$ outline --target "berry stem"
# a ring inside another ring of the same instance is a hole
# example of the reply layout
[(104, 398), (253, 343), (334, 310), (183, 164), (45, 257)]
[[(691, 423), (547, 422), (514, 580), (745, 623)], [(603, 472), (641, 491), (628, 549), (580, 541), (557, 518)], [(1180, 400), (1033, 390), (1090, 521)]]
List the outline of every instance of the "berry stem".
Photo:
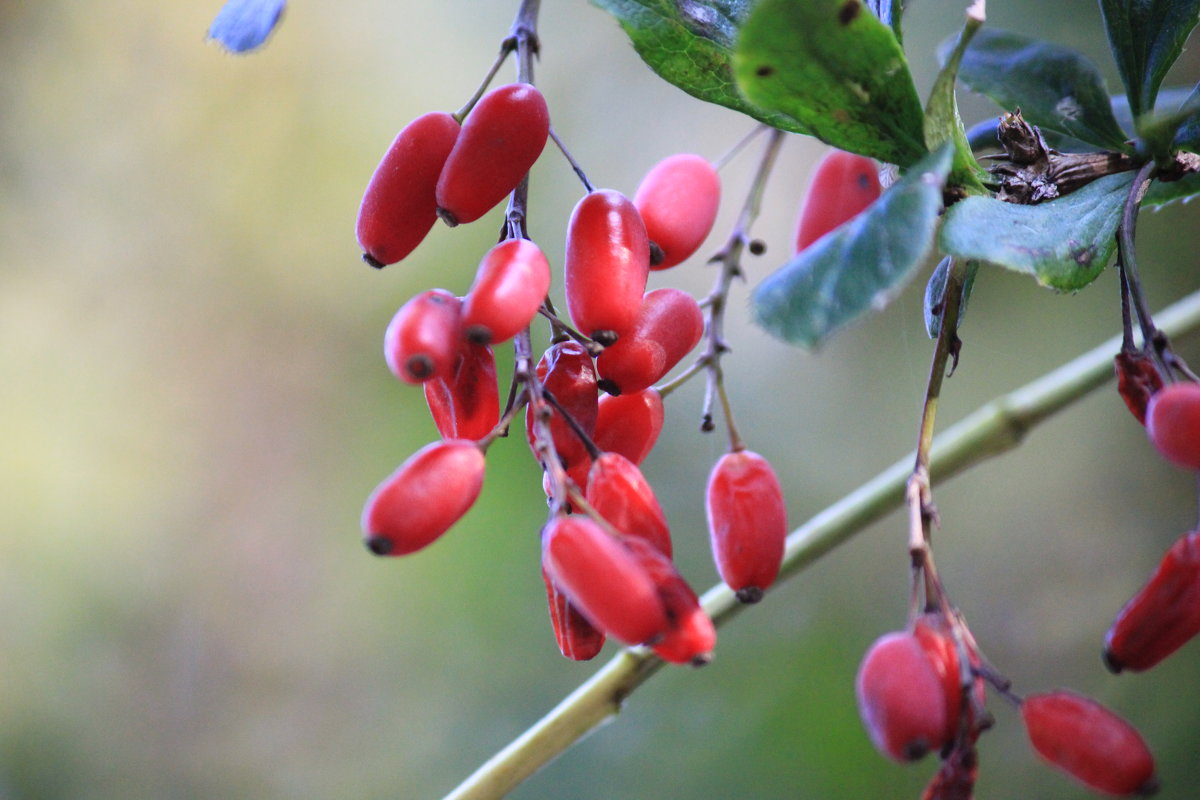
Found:
[(552, 126), (549, 131), (549, 135), (551, 139), (568, 162), (583, 184), (587, 193), (594, 192), (594, 187), (580, 165), (566, 147)]
[[(501, 798), (593, 729), (617, 714), (623, 701), (664, 664), (649, 649), (640, 647), (622, 650), (540, 720), (486, 762), (444, 799), (449, 800), (491, 800)], [(975, 465), (1016, 448), (1031, 429), (1113, 379), (1112, 353), (1120, 344), (1120, 337), (1115, 337), (1029, 384), (992, 400), (937, 437), (929, 449), (928, 462), (932, 482), (937, 484)], [(907, 456), (807, 521), (789, 535), (780, 580), (793, 576), (905, 502), (905, 488), (913, 470), (913, 456)], [(1193, 293), (1157, 315), (1163, 329), (1173, 336), (1200, 330), (1200, 292)], [(720, 583), (703, 594), (701, 605), (717, 625), (724, 624), (743, 609), (732, 590)], [(979, 673), (999, 689), (1005, 680), (984, 666)]]
[[(716, 399), (720, 398), (730, 438), (731, 450), (736, 452), (745, 448), (737, 431), (724, 387), (720, 359), (730, 349), (724, 339), (724, 316), (730, 288), (735, 277), (743, 276), (741, 268), (741, 256), (749, 241), (749, 230), (759, 214), (767, 180), (776, 161), (785, 134), (777, 129), (772, 129), (748, 193), (732, 232), (725, 245), (708, 262), (721, 265), (713, 290), (700, 302), (706, 313), (707, 347), (695, 364), (707, 370), (707, 386), (702, 412), (701, 430), (707, 432), (713, 430), (713, 409)], [(689, 377), (697, 371), (690, 368), (683, 374)]]

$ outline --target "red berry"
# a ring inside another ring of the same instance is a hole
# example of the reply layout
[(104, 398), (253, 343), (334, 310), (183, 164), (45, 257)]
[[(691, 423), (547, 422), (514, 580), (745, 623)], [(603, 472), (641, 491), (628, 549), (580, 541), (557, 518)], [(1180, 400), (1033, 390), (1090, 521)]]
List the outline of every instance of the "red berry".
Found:
[(683, 262), (697, 251), (711, 230), (716, 218), (720, 197), (720, 182), (717, 172), (709, 161), (695, 154), (676, 154), (656, 164), (643, 179), (632, 200), (642, 216), (650, 241), (656, 244), (662, 252), (662, 260), (653, 265), (652, 269), (665, 269)]
[(717, 462), (710, 474), (706, 491), (706, 510), (714, 559), (720, 576), (729, 587), (735, 590), (741, 602), (756, 602), (774, 581), (782, 563), (787, 532), (786, 510), (781, 487), (773, 470), (765, 458), (754, 452), (743, 450), (725, 454)]
[(447, 159), (436, 186), (436, 200), (440, 215), (450, 224), (468, 223), (482, 216), (516, 188), (542, 152), (548, 137), (550, 121), (545, 99), (537, 88), (527, 83), (515, 83), (496, 88), (481, 98), (464, 122), (461, 133)]
[(440, 289), (433, 289), (417, 295), (400, 308), (385, 331), (384, 348), (385, 359), (393, 374), (408, 383), (418, 383), (449, 375), (459, 356), (461, 339), (460, 328), (461, 301), (451, 293)]
[(669, 556), (647, 539), (626, 536), (625, 543), (654, 582), (667, 615), (668, 627), (661, 640), (653, 644), (654, 652), (668, 662), (700, 666), (709, 662), (716, 642), (715, 626), (701, 607), (694, 591), (676, 569)]
[(1200, 471), (1200, 383), (1176, 383), (1165, 387), (1151, 397), (1147, 406), (1146, 419), (1147, 433), (1151, 442), (1166, 459), (1180, 466)]
[(1115, 673), (1125, 668), (1136, 671), (1149, 669), (1174, 652), (1200, 633), (1200, 531), (1189, 533), (1177, 540), (1167, 552), (1148, 581), (1124, 606), (1108, 631), (1104, 647), (1104, 660)]
[(868, 650), (857, 674), (856, 691), (860, 716), (875, 747), (884, 755), (898, 762), (914, 761), (945, 744), (948, 721), (943, 685), (916, 637), (909, 632), (893, 632), (880, 637)]
[(460, 125), (451, 115), (443, 112), (431, 112), (416, 119), (399, 133), (373, 173), (361, 202), (356, 225), (357, 238), (366, 262), (377, 268), (400, 261), (418, 246), (437, 219), (435, 189), (444, 164), (459, 135)]
[(551, 273), (549, 264), (539, 247), (531, 241), (524, 239), (509, 239), (493, 247), (481, 261), (473, 285), (464, 299), (462, 325), (468, 339), (478, 342), (493, 343), (506, 341), (528, 326), (542, 305), (550, 285)]
[(586, 485), (586, 499), (600, 515), (622, 534), (646, 540), (669, 558), (673, 554), (668, 523), (653, 490), (636, 465), (620, 454), (608, 452), (603, 454), (592, 462)]
[(472, 441), (458, 439), (432, 443), (414, 454), (372, 492), (363, 510), (362, 525), (368, 548), (377, 555), (401, 555), (417, 551), (432, 543), (462, 517), (477, 499), (484, 479), (485, 459), (482, 450)]
[(882, 194), (876, 165), (870, 158), (836, 150), (827, 154), (819, 163), (813, 176), (799, 217), (795, 243), (795, 252), (800, 252), (821, 237), (852, 219), (873, 203)]
[(1133, 415), (1144, 425), (1147, 407), (1151, 397), (1163, 387), (1162, 377), (1151, 359), (1145, 355), (1136, 351), (1123, 351), (1115, 357), (1114, 361), (1119, 393)]
[(697, 302), (689, 293), (673, 288), (660, 288), (646, 294), (632, 328), (620, 337), (617, 342), (603, 351), (597, 359), (596, 366), (601, 379), (601, 387), (611, 394), (641, 391), (659, 380), (696, 346), (703, 334), (705, 326), (703, 314)]
[(615, 396), (607, 394), (599, 398), (598, 413), (593, 440), (601, 450), (620, 453), (635, 464), (640, 464), (650, 452), (656, 442), (664, 423), (664, 408), (662, 398), (657, 390), (649, 388), (639, 392)]
[[(598, 390), (593, 362), (583, 346), (572, 340), (552, 345), (543, 355), (536, 368), (536, 373), (543, 386), (578, 424), (589, 437), (594, 430), (598, 411)], [(574, 465), (590, 461), (588, 449), (571, 426), (558, 411), (547, 408), (553, 444), (565, 467), (572, 471)], [(537, 456), (534, 422), (540, 410), (531, 403), (526, 412), (526, 430), (528, 443)]]
[[(972, 702), (963, 703), (964, 696), (959, 654), (950, 626), (942, 613), (932, 610), (918, 617), (913, 626), (913, 634), (924, 651), (943, 688), (947, 713), (947, 728), (944, 741), (951, 741), (957, 737), (965, 713), (968, 726), (974, 721)], [(982, 678), (976, 677), (972, 683), (976, 704), (981, 708), (985, 699), (985, 691)]]
[(439, 433), (446, 439), (456, 438), (476, 440), (485, 438), (499, 422), (499, 393), (494, 355), (491, 348), (486, 345), (467, 343), (462, 346), (456, 366), (445, 376), (436, 377), (423, 384), (426, 400)]
[(654, 581), (625, 544), (609, 534), (595, 521), (580, 515), (555, 517), (543, 531), (543, 567), (552, 579), (593, 625), (627, 644), (641, 644), (657, 639), (667, 630), (668, 620)]
[(1095, 790), (1118, 796), (1153, 793), (1157, 788), (1153, 757), (1140, 735), (1129, 723), (1095, 701), (1065, 690), (1027, 696), (1021, 706), (1022, 717), (1033, 748), (1043, 759)]
[(546, 589), (551, 621), (557, 645), (564, 656), (574, 661), (585, 661), (594, 658), (603, 647), (606, 637), (604, 632), (594, 627), (570, 602), (565, 594), (554, 583), (543, 568), (542, 573)]
[(649, 244), (644, 224), (636, 208), (624, 195), (612, 190), (597, 190), (586, 195), (576, 206), (569, 221), (565, 257), (565, 291), (570, 317), (579, 331), (608, 344), (633, 326), (641, 306), (649, 270)]

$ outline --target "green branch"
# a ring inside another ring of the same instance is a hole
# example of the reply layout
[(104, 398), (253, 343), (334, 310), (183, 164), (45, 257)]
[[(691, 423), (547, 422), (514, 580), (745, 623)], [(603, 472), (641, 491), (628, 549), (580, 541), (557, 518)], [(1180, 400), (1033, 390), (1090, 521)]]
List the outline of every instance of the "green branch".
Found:
[[(494, 800), (502, 797), (567, 748), (620, 710), (621, 703), (664, 664), (647, 648), (624, 649), (534, 725), (479, 768), (443, 800)], [(933, 440), (930, 462), (931, 479), (936, 484), (980, 462), (1014, 449), (1029, 431), (1050, 416), (1077, 401), (1113, 377), (1113, 358), (1121, 346), (1121, 337), (1115, 337), (1052, 372), (986, 404)], [(906, 483), (912, 472), (913, 455), (908, 455), (850, 494), (816, 515), (789, 535), (780, 580), (795, 574), (875, 521), (903, 504)], [(1172, 337), (1200, 329), (1200, 292), (1193, 293), (1155, 316), (1158, 327)], [(701, 599), (704, 608), (719, 626), (743, 609), (730, 589), (722, 584), (709, 589)]]

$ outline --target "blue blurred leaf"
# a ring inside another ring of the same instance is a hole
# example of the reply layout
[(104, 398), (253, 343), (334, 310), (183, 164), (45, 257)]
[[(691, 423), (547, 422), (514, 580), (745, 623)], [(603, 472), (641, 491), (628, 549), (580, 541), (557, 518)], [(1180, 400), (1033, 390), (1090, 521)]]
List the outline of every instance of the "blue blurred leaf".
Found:
[(216, 16), (208, 32), (208, 38), (216, 40), (232, 53), (244, 53), (261, 46), (280, 20), (286, 4), (286, 0), (228, 0)]
[(778, 338), (811, 348), (821, 343), (828, 335), (873, 310), (880, 310), (906, 285), (931, 249), (942, 205), (942, 188), (951, 168), (954, 149), (949, 142), (914, 166), (863, 213), (819, 239), (765, 279), (752, 293), (753, 313), (759, 325)]

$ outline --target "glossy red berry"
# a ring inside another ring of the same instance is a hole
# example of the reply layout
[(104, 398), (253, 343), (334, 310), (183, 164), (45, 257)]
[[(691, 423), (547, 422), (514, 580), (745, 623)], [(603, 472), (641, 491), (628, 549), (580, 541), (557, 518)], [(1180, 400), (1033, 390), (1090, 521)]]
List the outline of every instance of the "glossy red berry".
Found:
[(467, 117), (457, 140), (447, 159), (436, 186), (436, 200), (440, 215), (450, 224), (466, 223), (476, 220), (499, 203), (516, 188), (542, 152), (548, 137), (550, 119), (545, 99), (537, 88), (527, 83), (515, 83), (496, 88), (482, 97)]
[(716, 643), (716, 630), (711, 620), (701, 607), (695, 592), (677, 570), (669, 557), (648, 540), (635, 537), (625, 537), (625, 544), (653, 580), (667, 615), (668, 626), (662, 638), (651, 646), (655, 653), (668, 662), (700, 666), (709, 662)]
[(1176, 383), (1162, 388), (1149, 399), (1146, 415), (1146, 426), (1149, 439), (1164, 458), (1180, 466), (1200, 471), (1200, 383)]
[(973, 707), (982, 708), (985, 698), (985, 691), (982, 678), (977, 677), (971, 682), (974, 695), (974, 707), (971, 701), (964, 704), (963, 681), (958, 647), (955, 642), (949, 623), (941, 612), (929, 611), (916, 618), (912, 632), (924, 651), (943, 688), (947, 717), (946, 742), (955, 740), (964, 721), (969, 725), (974, 721)]
[(1027, 696), (1021, 706), (1022, 717), (1032, 746), (1043, 759), (1095, 790), (1118, 796), (1153, 793), (1157, 788), (1153, 757), (1139, 733), (1126, 721), (1095, 701), (1068, 691), (1061, 690)]
[(462, 314), (462, 325), (467, 338), (474, 342), (491, 343), (505, 342), (529, 326), (544, 301), (551, 282), (550, 266), (540, 248), (528, 239), (508, 239), (489, 250), (480, 263), (473, 285), (464, 299)]
[(640, 392), (623, 394), (618, 396), (606, 395), (599, 398), (598, 413), (593, 440), (601, 450), (620, 453), (635, 464), (640, 464), (653, 448), (663, 427), (665, 415), (662, 397), (656, 389), (649, 388)]
[(716, 463), (710, 474), (706, 490), (706, 510), (713, 554), (718, 572), (726, 584), (735, 591), (742, 602), (757, 602), (776, 578), (782, 562), (787, 532), (786, 510), (781, 487), (773, 470), (765, 458), (754, 452), (743, 450), (725, 454)]
[(641, 391), (659, 380), (696, 346), (703, 334), (705, 326), (703, 314), (696, 300), (689, 293), (673, 288), (661, 288), (646, 293), (632, 328), (598, 356), (596, 363), (601, 388), (613, 395)]
[(461, 301), (446, 290), (434, 289), (417, 295), (400, 308), (388, 326), (384, 337), (384, 352), (386, 361), (393, 374), (406, 382), (414, 384), (449, 375), (459, 355), (461, 337), (460, 330)]
[(401, 555), (414, 552), (430, 544), (444, 533), (467, 512), (479, 495), (484, 480), (485, 460), (482, 450), (472, 441), (458, 439), (431, 443), (413, 455), (373, 491), (366, 503), (361, 519), (367, 547), (377, 555)]
[(893, 632), (880, 637), (868, 650), (859, 668), (856, 681), (856, 692), (860, 716), (875, 747), (884, 755), (898, 762), (914, 761), (945, 745), (948, 722), (943, 685), (916, 637), (908, 632)]
[(802, 251), (818, 239), (847, 222), (862, 212), (880, 196), (881, 191), (876, 164), (871, 159), (835, 149), (822, 158), (814, 173), (799, 217), (795, 242), (795, 253)]
[(632, 200), (641, 214), (650, 241), (657, 245), (662, 254), (662, 260), (652, 265), (651, 269), (665, 269), (681, 263), (697, 251), (713, 227), (720, 202), (720, 181), (716, 170), (708, 160), (693, 154), (677, 154), (664, 159), (652, 168), (643, 179)]
[(556, 642), (562, 654), (569, 659), (577, 661), (585, 661), (594, 658), (602, 649), (606, 639), (605, 633), (594, 626), (572, 605), (564, 592), (558, 588), (543, 568), (542, 573), (546, 590), (551, 621)]
[(357, 238), (367, 263), (378, 268), (400, 261), (415, 249), (427, 234), (437, 219), (435, 189), (442, 169), (459, 135), (460, 127), (452, 115), (442, 112), (431, 112), (416, 119), (399, 133), (373, 173), (360, 205), (356, 227)]
[[(544, 353), (536, 368), (536, 374), (545, 389), (576, 422), (589, 437), (594, 432), (598, 410), (598, 391), (593, 363), (585, 348), (573, 340), (554, 344)], [(564, 465), (569, 471), (579, 464), (590, 461), (587, 447), (564, 417), (547, 404), (544, 411), (548, 416), (553, 443)], [(526, 412), (526, 433), (529, 444), (536, 454), (535, 420), (542, 409), (531, 403)]]
[(653, 490), (637, 466), (621, 454), (609, 452), (603, 454), (592, 462), (586, 485), (586, 499), (599, 514), (622, 534), (647, 541), (669, 558), (673, 554), (668, 523)]
[(456, 438), (478, 440), (490, 434), (499, 421), (499, 392), (493, 350), (487, 345), (464, 343), (461, 348), (457, 363), (448, 375), (436, 377), (423, 383), (426, 400), (439, 433), (446, 439)]
[(1107, 633), (1104, 646), (1104, 660), (1112, 671), (1149, 669), (1174, 652), (1200, 633), (1200, 532), (1191, 532), (1178, 539), (1167, 552), (1148, 581), (1121, 610)]
[(627, 644), (639, 644), (658, 639), (668, 629), (668, 619), (654, 581), (627, 546), (590, 519), (581, 515), (555, 517), (543, 531), (543, 566), (549, 576), (593, 625)]
[(1145, 355), (1136, 351), (1122, 351), (1113, 359), (1118, 382), (1118, 391), (1132, 414), (1144, 425), (1147, 407), (1151, 397), (1164, 386), (1162, 377), (1151, 359)]
[(586, 195), (576, 206), (569, 221), (565, 257), (565, 290), (569, 314), (577, 329), (584, 334), (607, 344), (633, 327), (641, 306), (649, 270), (649, 243), (644, 224), (636, 208), (624, 195), (612, 190), (597, 190)]

